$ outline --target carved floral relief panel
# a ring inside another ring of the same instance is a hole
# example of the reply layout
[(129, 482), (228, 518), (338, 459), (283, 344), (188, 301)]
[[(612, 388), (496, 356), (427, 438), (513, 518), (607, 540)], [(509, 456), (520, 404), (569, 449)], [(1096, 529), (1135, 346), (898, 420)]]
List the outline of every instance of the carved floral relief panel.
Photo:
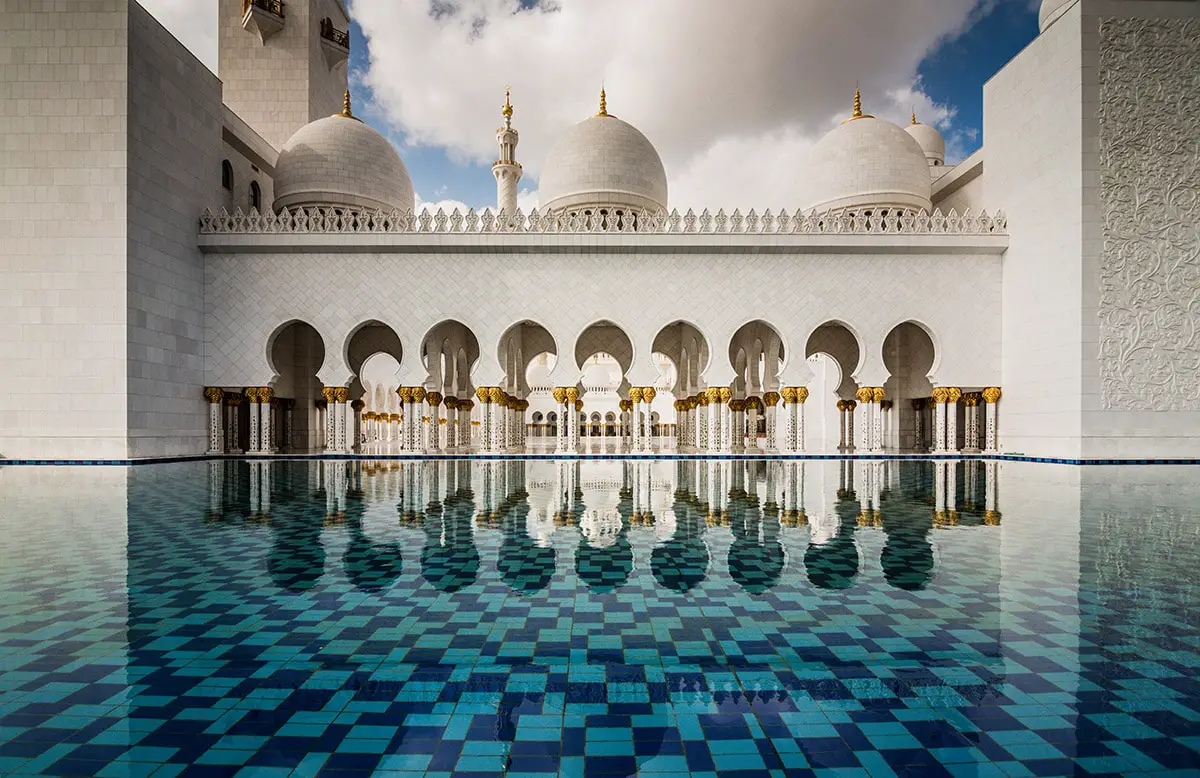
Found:
[(1100, 371), (1103, 407), (1116, 410), (1177, 411), (1200, 410), (1200, 110), (1200, 19), (1105, 19), (1100, 27), (1099, 116), (1103, 245), (1100, 267)]

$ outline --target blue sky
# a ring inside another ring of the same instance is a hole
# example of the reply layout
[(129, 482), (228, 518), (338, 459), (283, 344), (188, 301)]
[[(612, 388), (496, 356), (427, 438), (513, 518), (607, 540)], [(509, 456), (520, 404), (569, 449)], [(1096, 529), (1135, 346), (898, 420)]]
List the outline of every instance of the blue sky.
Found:
[[(951, 165), (981, 144), (982, 85), (1037, 35), (1037, 0), (758, 0), (732, 16), (726, 0), (350, 0), (352, 50), (350, 68), (356, 113), (390, 138), (399, 149), (422, 201), (494, 207), (495, 187), (490, 171), (505, 84), (511, 84), (521, 142), (517, 157), (524, 166), (521, 207), (537, 205), (537, 174), (550, 146), (575, 123), (595, 113), (598, 87), (607, 84), (610, 111), (638, 127), (657, 148), (668, 174), (672, 207), (795, 207), (803, 195), (803, 171), (813, 144), (848, 115), (855, 84), (861, 85), (866, 112), (903, 124), (914, 106), (922, 123), (935, 125), (946, 136)], [(215, 72), (217, 0), (140, 0)]]
[[(982, 85), (1037, 35), (1037, 7), (1028, 0), (996, 0), (962, 35), (943, 42), (927, 53), (917, 70), (921, 90), (936, 103), (947, 106), (955, 112), (952, 127), (944, 128), (951, 150), (960, 157), (975, 151), (982, 141)], [(399, 146), (419, 196), (426, 201), (452, 200), (478, 207), (494, 203), (495, 192), (488, 162), (465, 160), (462, 155), (438, 146), (408, 143), (404, 131), (388, 120), (384, 112), (371, 103), (370, 91), (360, 82), (358, 89), (369, 102), (362, 107), (369, 122), (386, 133)], [(352, 44), (351, 73), (360, 76), (369, 68), (369, 43), (360, 26), (356, 23), (351, 28)], [(523, 185), (537, 186), (531, 175)], [(522, 117), (518, 109), (518, 127)]]

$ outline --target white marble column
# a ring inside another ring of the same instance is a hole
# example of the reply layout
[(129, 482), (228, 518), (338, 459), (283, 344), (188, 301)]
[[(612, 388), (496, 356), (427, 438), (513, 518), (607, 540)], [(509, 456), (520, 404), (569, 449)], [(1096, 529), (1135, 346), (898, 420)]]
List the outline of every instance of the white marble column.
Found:
[(295, 449), (294, 437), (295, 431), (295, 399), (286, 399), (281, 406), (281, 411), (283, 415), (283, 439), (281, 442), (280, 449), (290, 452)]
[(795, 418), (794, 426), (795, 434), (795, 441), (793, 450), (798, 453), (802, 453), (806, 451), (806, 432), (805, 417), (806, 401), (809, 396), (809, 391), (806, 386), (795, 387), (796, 399), (793, 411)]
[(555, 400), (558, 418), (556, 426), (556, 451), (560, 453), (566, 452), (567, 448), (567, 432), (568, 416), (566, 410), (566, 387), (555, 387), (553, 390), (553, 396)]
[(999, 387), (987, 387), (983, 393), (983, 398), (986, 404), (985, 433), (985, 451), (992, 453), (998, 453), (998, 403), (1002, 393)]
[(240, 406), (243, 400), (242, 395), (234, 395), (226, 398), (227, 416), (227, 424), (225, 440), (227, 451), (234, 454), (240, 454)]
[(710, 413), (709, 408), (710, 402), (707, 397), (707, 393), (701, 392), (697, 400), (696, 418), (697, 450), (703, 451), (708, 449), (709, 441), (709, 433)]
[(846, 411), (845, 442), (845, 449), (848, 451), (853, 451), (857, 449), (856, 440), (856, 411), (858, 404), (855, 400), (847, 400), (845, 405)]
[(924, 451), (924, 419), (926, 400), (922, 399), (915, 399), (910, 402), (914, 415), (914, 435), (913, 448), (918, 451)]
[(946, 405), (949, 390), (944, 387), (938, 387), (933, 390), (934, 410), (934, 418), (932, 451), (938, 453), (946, 451), (946, 420), (947, 416)]
[(771, 391), (764, 393), (763, 397), (766, 426), (766, 450), (771, 452), (783, 451), (778, 438), (778, 419), (780, 396), (778, 392)]
[(570, 422), (568, 442), (568, 447), (571, 452), (579, 452), (579, 425), (581, 405), (579, 401), (579, 390), (575, 387), (568, 387), (566, 392), (569, 418)]
[(654, 387), (642, 387), (642, 398), (644, 411), (643, 418), (643, 432), (641, 440), (641, 451), (645, 453), (649, 453), (653, 450), (652, 441), (653, 424), (652, 415), (652, 403), (656, 396), (656, 391)]
[(958, 402), (963, 394), (957, 387), (947, 387), (948, 391), (946, 407), (946, 450), (955, 453), (959, 452), (957, 431), (958, 409)]
[(642, 441), (644, 427), (642, 419), (643, 408), (642, 393), (642, 387), (631, 387), (628, 392), (631, 405), (630, 425), (631, 429), (630, 452), (641, 452), (645, 450)]
[(250, 436), (248, 453), (258, 453), (260, 450), (260, 434), (261, 436), (259, 389), (255, 387), (245, 389), (244, 393), (249, 403), (249, 428)]
[(258, 453), (274, 453), (272, 436), (273, 428), (272, 411), (273, 389), (269, 387), (261, 387), (258, 391), (260, 428)]
[(884, 413), (883, 402), (885, 398), (885, 391), (883, 387), (872, 387), (873, 398), (870, 404), (871, 424), (871, 442), (870, 451), (879, 452), (884, 449)]
[(225, 453), (225, 440), (224, 421), (222, 412), (223, 408), (224, 391), (217, 387), (207, 387), (203, 393), (209, 404), (209, 439), (208, 454), (212, 455)]

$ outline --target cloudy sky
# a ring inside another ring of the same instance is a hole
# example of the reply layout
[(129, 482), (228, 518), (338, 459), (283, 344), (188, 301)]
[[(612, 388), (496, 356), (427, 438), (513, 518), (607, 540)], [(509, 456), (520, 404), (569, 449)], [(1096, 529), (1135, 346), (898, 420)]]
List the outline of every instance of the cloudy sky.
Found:
[[(1035, 0), (696, 0), (350, 0), (352, 46), (351, 77), (358, 113), (396, 143), (423, 201), (495, 206), (495, 186), (490, 174), (505, 85), (511, 85), (521, 143), (517, 155), (524, 168), (522, 205), (535, 205), (539, 164), (554, 141), (573, 124), (595, 113), (601, 83), (607, 88), (609, 111), (638, 127), (656, 145), (667, 169), (673, 207), (789, 207), (800, 193), (797, 178), (809, 146), (849, 113), (856, 82), (868, 113), (906, 124), (913, 109), (920, 121), (937, 125), (948, 138), (950, 163), (973, 151), (981, 143), (982, 83), (1032, 39), (1037, 30)], [(139, 0), (210, 67), (216, 71), (216, 0)]]

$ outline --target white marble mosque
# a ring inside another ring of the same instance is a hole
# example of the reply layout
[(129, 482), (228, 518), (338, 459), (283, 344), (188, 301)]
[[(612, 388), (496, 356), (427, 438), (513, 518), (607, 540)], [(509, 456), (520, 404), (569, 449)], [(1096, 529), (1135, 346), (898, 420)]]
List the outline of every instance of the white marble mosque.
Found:
[(845, 118), (813, 147), (794, 203), (750, 203), (732, 210), (676, 208), (661, 155), (612, 92), (555, 143), (540, 168), (537, 210), (520, 211), (519, 82), (498, 108), (495, 208), (467, 212), (417, 211), (405, 163), (387, 138), (355, 116), (347, 75), (349, 17), (342, 0), (220, 0), (220, 78), (206, 69), (133, 0), (95, 0), (87, 15), (50, 0), (0, 5), (2, 165), (0, 307), (0, 457), (11, 459), (130, 459), (195, 455), (553, 453), (1000, 454), (1075, 460), (1200, 457), (1200, 124), (1200, 3), (1192, 0), (1043, 0), (1040, 35), (984, 85), (983, 148), (961, 161), (948, 160), (941, 133), (916, 115), (901, 125), (872, 116), (870, 91), (847, 90)]

